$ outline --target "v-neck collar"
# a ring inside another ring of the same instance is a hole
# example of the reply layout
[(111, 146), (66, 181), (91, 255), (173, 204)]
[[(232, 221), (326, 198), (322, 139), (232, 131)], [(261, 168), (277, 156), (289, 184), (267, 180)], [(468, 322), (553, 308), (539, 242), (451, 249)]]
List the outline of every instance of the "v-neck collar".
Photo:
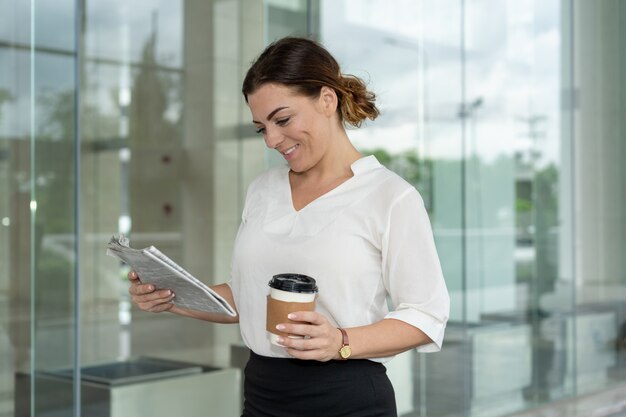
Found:
[(370, 176), (382, 166), (374, 156), (367, 156), (357, 160), (350, 166), (355, 175), (331, 190), (314, 200), (298, 211), (294, 209), (288, 175), (289, 167), (285, 166), (273, 173), (274, 182), (270, 181), (267, 185), (271, 187), (259, 203), (264, 212), (262, 226), (264, 232), (271, 236), (287, 237), (291, 239), (306, 239), (317, 234), (322, 230), (330, 226), (341, 213), (350, 206), (358, 202), (364, 194), (386, 176)]
[(294, 213), (300, 213), (316, 202), (328, 196), (333, 194), (351, 182), (353, 182), (356, 177), (381, 165), (374, 155), (368, 155), (370, 156), (361, 157), (350, 165), (350, 167), (353, 173), (353, 176), (347, 179), (330, 190), (319, 196), (298, 210), (295, 208), (289, 176), (290, 169), (287, 164), (285, 174), (284, 176), (286, 193), (289, 207), (293, 210)]

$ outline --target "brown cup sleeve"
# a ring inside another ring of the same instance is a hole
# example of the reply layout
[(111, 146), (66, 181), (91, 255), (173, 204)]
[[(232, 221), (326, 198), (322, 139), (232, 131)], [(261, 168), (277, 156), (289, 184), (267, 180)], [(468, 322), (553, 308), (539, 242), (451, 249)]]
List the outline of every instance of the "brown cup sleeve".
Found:
[(277, 330), (276, 325), (283, 323), (299, 323), (296, 321), (290, 320), (286, 317), (290, 313), (298, 311), (315, 311), (315, 301), (309, 302), (287, 302), (274, 299), (268, 295), (267, 300), (267, 312), (266, 329), (267, 331), (280, 336), (288, 336), (288, 334)]

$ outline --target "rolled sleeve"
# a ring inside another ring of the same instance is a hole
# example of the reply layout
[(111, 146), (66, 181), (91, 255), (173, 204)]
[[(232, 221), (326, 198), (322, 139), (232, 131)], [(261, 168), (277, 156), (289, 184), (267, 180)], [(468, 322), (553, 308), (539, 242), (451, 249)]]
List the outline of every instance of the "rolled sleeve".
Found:
[(431, 226), (422, 198), (415, 189), (411, 188), (401, 195), (393, 204), (389, 214), (388, 223), (383, 241), (383, 281), (395, 309), (387, 314), (384, 318), (400, 320), (422, 330), (433, 342), (417, 347), (418, 352), (436, 352), (441, 349), (450, 307), (450, 300), (436, 249)]

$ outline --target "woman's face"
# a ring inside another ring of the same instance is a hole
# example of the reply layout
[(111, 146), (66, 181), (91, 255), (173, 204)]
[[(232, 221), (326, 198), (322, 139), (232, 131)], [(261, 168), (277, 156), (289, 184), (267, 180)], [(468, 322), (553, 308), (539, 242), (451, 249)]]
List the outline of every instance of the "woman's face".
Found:
[(257, 131), (263, 135), (267, 147), (275, 149), (284, 157), (293, 171), (299, 173), (307, 171), (319, 163), (327, 153), (329, 147), (332, 123), (336, 123), (334, 116), (336, 108), (336, 104), (329, 103), (329, 96), (335, 93), (324, 86), (318, 98), (309, 98), (298, 93), (293, 89), (284, 85), (271, 83), (263, 85), (254, 92), (248, 96), (248, 102)]

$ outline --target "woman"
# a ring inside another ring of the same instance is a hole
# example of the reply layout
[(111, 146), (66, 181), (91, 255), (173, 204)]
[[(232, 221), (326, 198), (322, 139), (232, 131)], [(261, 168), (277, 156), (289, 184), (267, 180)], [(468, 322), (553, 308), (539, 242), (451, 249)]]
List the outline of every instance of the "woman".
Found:
[[(245, 78), (242, 90), (256, 127), (268, 146), (281, 154), (288, 164), (264, 172), (250, 185), (233, 254), (231, 283), (212, 287), (238, 309), (237, 319), (180, 309), (171, 303), (174, 294), (167, 290), (155, 291), (149, 283), (142, 284), (134, 273), (130, 272), (132, 300), (145, 311), (166, 311), (214, 322), (239, 322), (243, 339), (252, 352), (245, 371), (244, 416), (396, 416), (394, 393), (382, 364), (397, 354), (415, 347), (424, 352), (440, 350), (449, 310), (449, 300), (423, 201), (415, 188), (381, 165), (373, 156), (363, 157), (349, 140), (344, 125), (359, 126), (367, 118), (374, 120), (379, 114), (374, 97), (359, 78), (342, 75), (335, 59), (319, 44), (308, 39), (288, 37), (269, 45), (251, 66)], [(277, 325), (278, 330), (305, 338), (280, 338), (281, 347), (270, 344), (265, 329), (267, 283), (273, 275), (286, 272), (304, 273), (316, 279), (319, 290), (315, 312), (295, 311), (289, 315), (290, 322)], [(387, 298), (391, 300), (393, 311), (388, 311)]]

